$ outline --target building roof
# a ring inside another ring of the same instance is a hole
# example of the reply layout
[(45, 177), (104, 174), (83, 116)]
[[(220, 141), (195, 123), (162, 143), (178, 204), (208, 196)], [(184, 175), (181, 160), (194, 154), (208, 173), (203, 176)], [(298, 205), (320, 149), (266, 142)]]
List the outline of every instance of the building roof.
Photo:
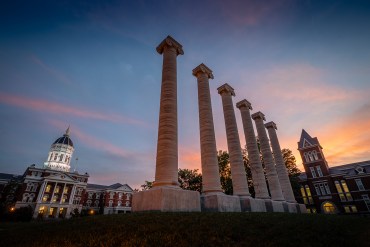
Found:
[(317, 137), (312, 138), (304, 129), (302, 129), (301, 138), (300, 136), (300, 141), (298, 143), (298, 148), (301, 149), (299, 148), (303, 148), (305, 147), (304, 143), (305, 145), (305, 139), (309, 144), (314, 145), (319, 145), (321, 147), (319, 142), (317, 138)]
[(9, 174), (5, 173), (0, 173), (0, 180), (13, 180), (11, 179), (20, 180), (22, 177), (22, 175)]
[(53, 144), (65, 144), (73, 147), (73, 143), (69, 136), (70, 134), (70, 127), (68, 127), (64, 135), (56, 140)]
[(130, 190), (134, 190), (127, 184), (124, 184), (117, 183), (107, 186), (107, 185), (91, 184), (87, 184), (87, 189), (117, 189), (123, 186), (127, 186)]

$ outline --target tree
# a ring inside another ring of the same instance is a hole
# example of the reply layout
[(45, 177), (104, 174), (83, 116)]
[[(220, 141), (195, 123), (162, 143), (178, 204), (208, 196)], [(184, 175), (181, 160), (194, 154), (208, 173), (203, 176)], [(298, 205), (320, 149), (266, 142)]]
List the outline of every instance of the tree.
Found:
[(225, 151), (220, 150), (218, 153), (219, 172), (220, 176), (221, 187), (225, 194), (232, 195), (233, 193), (233, 188), (232, 184), (231, 171), (229, 159), (229, 154)]
[[(191, 170), (187, 169), (179, 169), (178, 172), (178, 178), (179, 186), (183, 189), (188, 190), (192, 190), (202, 192), (202, 174), (198, 173), (198, 169)], [(145, 183), (144, 184), (140, 186), (142, 191), (147, 190), (148, 190), (153, 187), (153, 182), (151, 181), (145, 181)]]
[(191, 170), (187, 169), (179, 169), (178, 172), (178, 180), (181, 188), (186, 190), (190, 190), (197, 191), (201, 193), (202, 191), (202, 174), (200, 173), (198, 173), (198, 169)]
[(153, 184), (153, 182), (151, 181), (145, 181), (145, 183), (144, 184), (139, 187), (141, 187), (141, 191), (148, 190), (151, 188), (152, 188)]
[(296, 163), (296, 159), (293, 154), (291, 150), (287, 149), (282, 149), (282, 152), (286, 168), (289, 176), (290, 182), (292, 186), (293, 192), (295, 196), (300, 196), (300, 191), (299, 176), (301, 173), (301, 172), (297, 166)]

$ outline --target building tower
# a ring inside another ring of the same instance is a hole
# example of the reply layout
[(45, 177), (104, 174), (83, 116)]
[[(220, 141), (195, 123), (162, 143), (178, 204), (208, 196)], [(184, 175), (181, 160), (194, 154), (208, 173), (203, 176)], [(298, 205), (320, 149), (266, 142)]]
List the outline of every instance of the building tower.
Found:
[(72, 141), (69, 136), (70, 134), (70, 127), (68, 127), (64, 135), (56, 140), (51, 146), (48, 156), (47, 160), (44, 164), (44, 168), (47, 168), (60, 171), (69, 172), (70, 170), (70, 163), (74, 150), (73, 142)]

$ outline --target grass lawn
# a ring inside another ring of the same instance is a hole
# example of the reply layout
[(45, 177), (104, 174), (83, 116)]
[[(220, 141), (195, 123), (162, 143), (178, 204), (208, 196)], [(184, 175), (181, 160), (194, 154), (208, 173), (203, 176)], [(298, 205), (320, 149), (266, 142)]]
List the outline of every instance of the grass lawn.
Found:
[(0, 246), (79, 246), (83, 247), (94, 246), (301, 246), (370, 246), (370, 217), (350, 216), (298, 214), (270, 213), (137, 213), (133, 214), (103, 215), (56, 221), (46, 221), (40, 222), (36, 221), (24, 223), (0, 223)]

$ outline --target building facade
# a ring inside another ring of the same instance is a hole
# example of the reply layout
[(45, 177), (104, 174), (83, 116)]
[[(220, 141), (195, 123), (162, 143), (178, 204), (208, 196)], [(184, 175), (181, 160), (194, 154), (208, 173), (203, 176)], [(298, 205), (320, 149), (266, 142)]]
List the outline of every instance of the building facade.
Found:
[(68, 128), (63, 136), (57, 139), (51, 146), (47, 159), (42, 168), (38, 168), (34, 164), (28, 167), (22, 176), (7, 174), (0, 174), (0, 190), (1, 194), (0, 198), (9, 210), (15, 210), (22, 207), (31, 207), (33, 210), (33, 218), (40, 218), (44, 219), (53, 218), (69, 218), (74, 215), (83, 213), (92, 214), (103, 214), (126, 213), (131, 212), (131, 201), (133, 190), (129, 185), (117, 183), (109, 186), (93, 184), (88, 184), (89, 173), (80, 174), (76, 171), (70, 172), (70, 163), (74, 150), (73, 142), (70, 138), (70, 129)]
[(370, 213), (370, 161), (365, 161), (333, 167), (329, 167), (324, 155), (322, 147), (317, 138), (313, 138), (303, 129), (298, 146), (305, 172), (300, 175), (301, 195), (297, 200), (305, 204), (309, 213), (338, 214), (366, 214)]

